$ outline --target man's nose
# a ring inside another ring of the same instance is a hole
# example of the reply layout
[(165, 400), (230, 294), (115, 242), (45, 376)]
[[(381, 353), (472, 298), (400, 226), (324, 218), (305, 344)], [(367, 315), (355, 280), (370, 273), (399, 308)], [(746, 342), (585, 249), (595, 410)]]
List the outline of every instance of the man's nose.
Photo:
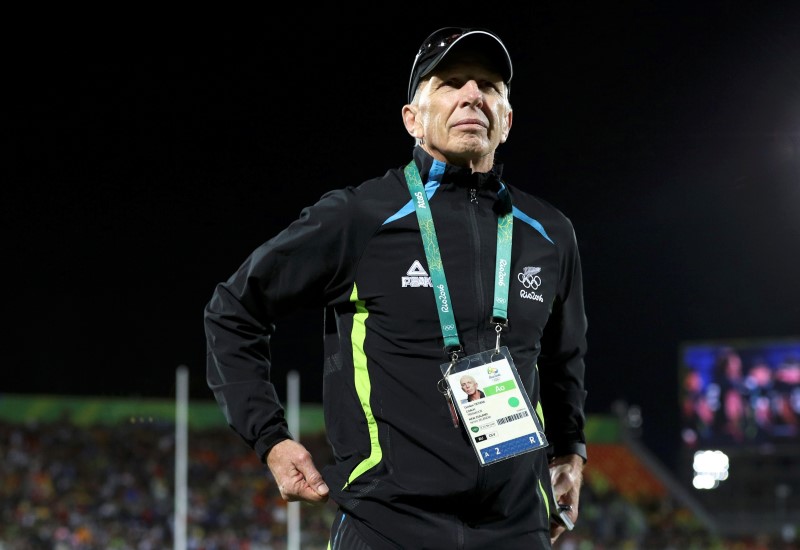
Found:
[(483, 99), (483, 94), (478, 84), (475, 80), (469, 80), (462, 86), (461, 90), (463, 95), (464, 101), (471, 103), (469, 104), (481, 103)]

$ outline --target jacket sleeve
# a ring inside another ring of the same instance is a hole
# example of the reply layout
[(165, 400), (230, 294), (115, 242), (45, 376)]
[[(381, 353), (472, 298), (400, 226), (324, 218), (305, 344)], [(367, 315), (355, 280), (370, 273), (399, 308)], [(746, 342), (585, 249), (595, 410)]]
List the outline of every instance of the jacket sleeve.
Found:
[(343, 294), (354, 269), (353, 249), (346, 244), (353, 239), (351, 228), (359, 224), (351, 223), (352, 189), (327, 193), (313, 206), (304, 209), (298, 219), (276, 236), (256, 249), (227, 281), (217, 285), (204, 311), (204, 323), (207, 345), (207, 383), (232, 429), (264, 460), (266, 454), (277, 442), (291, 438), (280, 401), (270, 377), (270, 339), (274, 332), (276, 320), (283, 314), (295, 308), (323, 305), (338, 294)]
[(561, 260), (559, 290), (553, 305), (551, 314), (543, 334), (541, 351), (538, 363), (541, 383), (541, 397), (545, 419), (546, 434), (550, 445), (548, 450), (551, 457), (577, 453), (586, 460), (585, 419), (584, 406), (586, 394), (584, 383), (587, 321), (584, 306), (581, 264), (574, 230), (570, 223), (567, 241)]

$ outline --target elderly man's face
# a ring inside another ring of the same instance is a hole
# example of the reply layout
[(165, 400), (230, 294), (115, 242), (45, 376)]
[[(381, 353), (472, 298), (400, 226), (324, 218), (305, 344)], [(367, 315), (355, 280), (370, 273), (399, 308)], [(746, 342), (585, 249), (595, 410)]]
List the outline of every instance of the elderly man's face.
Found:
[[(424, 142), (423, 146), (434, 158), (453, 164), (472, 167), (476, 170), (485, 171), (491, 168), (495, 149), (507, 139), (511, 127), (512, 113), (507, 97), (507, 90), (501, 76), (482, 64), (466, 59), (460, 59), (436, 69), (421, 86), (416, 104), (407, 107), (413, 109), (413, 122), (409, 131)], [(404, 118), (409, 129), (409, 120), (404, 110)]]
[(477, 384), (475, 380), (471, 378), (463, 378), (461, 381), (461, 388), (467, 395), (471, 395), (475, 392), (477, 388)]

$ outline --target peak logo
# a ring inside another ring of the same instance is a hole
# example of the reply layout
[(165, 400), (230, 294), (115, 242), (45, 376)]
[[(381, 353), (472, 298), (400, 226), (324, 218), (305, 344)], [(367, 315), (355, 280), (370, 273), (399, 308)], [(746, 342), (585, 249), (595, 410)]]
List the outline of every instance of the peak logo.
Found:
[(401, 277), (401, 285), (403, 288), (410, 287), (414, 288), (419, 287), (428, 287), (432, 288), (431, 278), (418, 260), (415, 260), (407, 271), (406, 276)]

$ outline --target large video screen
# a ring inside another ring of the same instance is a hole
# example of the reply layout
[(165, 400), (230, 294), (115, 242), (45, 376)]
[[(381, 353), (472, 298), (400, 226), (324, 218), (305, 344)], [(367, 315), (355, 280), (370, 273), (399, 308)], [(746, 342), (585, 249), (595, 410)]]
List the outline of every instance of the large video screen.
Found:
[(728, 445), (800, 443), (800, 337), (794, 339), (768, 340), (742, 340), (686, 342), (680, 346), (680, 391), (683, 443), (690, 448), (724, 447)]

